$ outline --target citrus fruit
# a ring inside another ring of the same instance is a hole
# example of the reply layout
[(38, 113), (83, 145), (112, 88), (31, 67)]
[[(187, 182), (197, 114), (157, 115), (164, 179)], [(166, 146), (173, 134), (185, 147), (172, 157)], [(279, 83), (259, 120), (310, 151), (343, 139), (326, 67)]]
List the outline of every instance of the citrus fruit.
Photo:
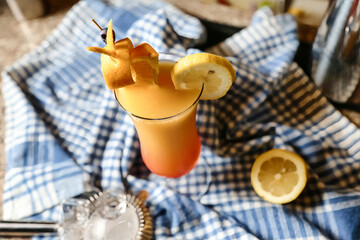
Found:
[(307, 173), (305, 161), (297, 154), (286, 150), (278, 149), (273, 149), (262, 154), (256, 159), (252, 167), (251, 174), (251, 183), (256, 193), (265, 200), (273, 203), (282, 204), (290, 202), (296, 199), (304, 189), (307, 181)]
[(172, 80), (176, 89), (201, 89), (204, 84), (203, 92), (201, 98), (206, 100), (211, 99), (218, 99), (225, 95), (230, 88), (235, 78), (236, 73), (232, 65), (226, 58), (216, 55), (208, 53), (197, 53), (181, 58), (174, 66), (171, 73)]
[(130, 65), (129, 53), (133, 46), (132, 42), (129, 38), (125, 38), (118, 41), (114, 42), (114, 39), (112, 27), (112, 20), (110, 20), (107, 31), (107, 44), (104, 48), (96, 47), (88, 47), (87, 50), (99, 53), (101, 54), (101, 68), (103, 75), (105, 81), (109, 89), (114, 89), (129, 85), (134, 83), (131, 72)]
[(147, 43), (143, 43), (130, 50), (130, 65), (132, 76), (136, 83), (137, 84), (158, 84), (159, 66), (159, 54)]

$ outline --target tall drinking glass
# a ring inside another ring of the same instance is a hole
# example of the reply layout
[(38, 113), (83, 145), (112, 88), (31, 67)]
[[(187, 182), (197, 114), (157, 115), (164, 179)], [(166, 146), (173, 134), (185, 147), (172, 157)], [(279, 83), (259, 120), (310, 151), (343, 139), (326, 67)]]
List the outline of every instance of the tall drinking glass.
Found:
[(175, 90), (171, 80), (171, 66), (181, 57), (171, 54), (163, 54), (159, 53), (159, 60), (160, 69), (159, 76), (159, 84), (150, 86), (144, 85), (136, 86), (136, 84), (114, 90), (115, 97), (123, 109), (125, 109), (133, 121), (139, 137), (142, 159), (150, 171), (160, 176), (171, 178), (178, 178), (190, 172), (196, 165), (200, 155), (201, 143), (196, 126), (196, 112), (198, 103), (203, 89), (191, 90)]

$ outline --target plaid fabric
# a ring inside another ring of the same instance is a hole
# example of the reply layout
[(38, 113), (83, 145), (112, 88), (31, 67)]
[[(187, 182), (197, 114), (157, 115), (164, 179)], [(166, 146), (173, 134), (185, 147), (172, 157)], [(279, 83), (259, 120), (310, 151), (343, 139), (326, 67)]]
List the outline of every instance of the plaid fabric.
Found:
[[(130, 118), (117, 104), (111, 91), (106, 88), (100, 70), (100, 56), (84, 50), (88, 46), (103, 46), (98, 29), (90, 22), (93, 17), (103, 27), (112, 17), (117, 39), (129, 36), (135, 45), (147, 41), (157, 50), (189, 54), (200, 51), (195, 47), (206, 38), (206, 33), (198, 20), (183, 13), (167, 3), (154, 1), (123, 1), (108, 5), (101, 1), (80, 1), (67, 15), (55, 31), (35, 50), (22, 58), (3, 73), (3, 88), (6, 105), (6, 142), (7, 168), (4, 190), (4, 219), (34, 218), (39, 219), (58, 219), (60, 202), (81, 193), (91, 186), (100, 186), (104, 189), (123, 188), (120, 171), (127, 176), (128, 189), (135, 193), (145, 188), (150, 194), (147, 202), (153, 219), (156, 239), (360, 239), (360, 131), (332, 106), (298, 66), (292, 60), (298, 45), (295, 21), (288, 15), (273, 16), (268, 9), (261, 9), (256, 13), (250, 26), (207, 51), (228, 57), (236, 69), (237, 77), (228, 94), (219, 100), (200, 101), (197, 114), (198, 130), (202, 140), (202, 149), (198, 166), (189, 174), (179, 179), (167, 181), (148, 172), (141, 160), (138, 137)], [(309, 168), (308, 184), (302, 194), (293, 202), (285, 205), (276, 205), (264, 201), (253, 191), (250, 181), (250, 170), (255, 157), (271, 148), (282, 148), (296, 152), (304, 158)]]

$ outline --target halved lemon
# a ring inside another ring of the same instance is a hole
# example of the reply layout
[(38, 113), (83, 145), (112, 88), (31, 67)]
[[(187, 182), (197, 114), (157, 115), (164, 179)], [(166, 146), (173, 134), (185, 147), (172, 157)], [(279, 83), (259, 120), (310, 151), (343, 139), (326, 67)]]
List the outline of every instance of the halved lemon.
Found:
[(204, 89), (201, 98), (206, 100), (213, 99), (217, 99), (223, 97), (229, 90), (235, 78), (236, 74), (234, 69), (230, 62), (226, 58), (216, 55), (208, 53), (197, 53), (182, 58), (174, 65), (171, 74), (172, 80), (176, 89), (201, 89), (204, 83)]
[(307, 171), (305, 161), (297, 154), (286, 150), (278, 149), (273, 149), (260, 155), (255, 161), (252, 167), (251, 174), (251, 183), (256, 193), (262, 198), (267, 201), (278, 204), (283, 204), (288, 203), (296, 199), (304, 189), (307, 181)]

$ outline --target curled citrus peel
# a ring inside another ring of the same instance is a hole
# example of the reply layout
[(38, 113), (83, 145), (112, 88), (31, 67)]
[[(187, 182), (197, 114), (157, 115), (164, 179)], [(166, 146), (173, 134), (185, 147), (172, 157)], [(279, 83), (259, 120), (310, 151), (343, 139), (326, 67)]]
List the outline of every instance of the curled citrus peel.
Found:
[(159, 66), (159, 59), (158, 61), (159, 54), (147, 43), (143, 43), (130, 50), (130, 54), (131, 70), (133, 78), (137, 84), (158, 84)]
[(101, 55), (101, 68), (106, 85), (111, 90), (133, 84), (136, 82), (139, 83), (156, 84), (159, 70), (158, 58), (158, 54), (148, 43), (141, 44), (135, 48), (129, 38), (125, 38), (114, 42), (113, 30), (112, 25), (112, 20), (110, 20), (107, 32), (107, 44), (104, 48), (96, 47), (88, 47), (87, 50), (102, 54)]

